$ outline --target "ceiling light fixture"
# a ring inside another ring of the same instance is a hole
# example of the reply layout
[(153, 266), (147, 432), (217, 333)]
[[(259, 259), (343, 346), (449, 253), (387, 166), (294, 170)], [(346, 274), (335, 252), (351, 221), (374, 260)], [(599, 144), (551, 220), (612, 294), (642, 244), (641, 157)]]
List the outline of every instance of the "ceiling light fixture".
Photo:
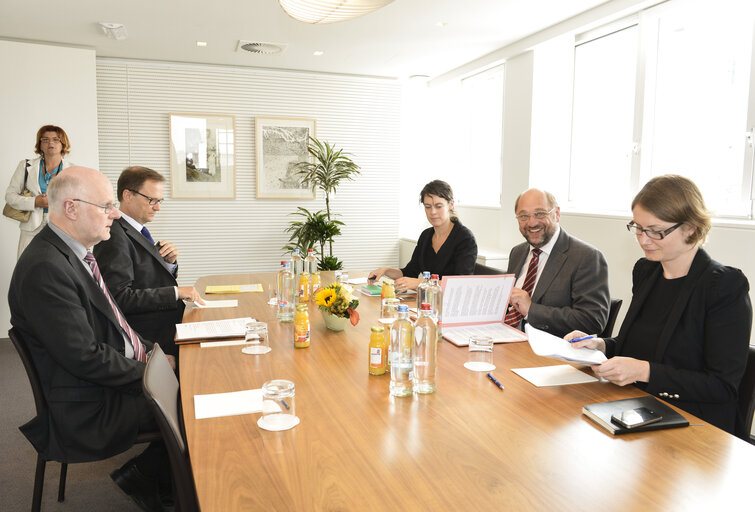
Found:
[(196, 46), (199, 47), (205, 47), (207, 46), (207, 42), (205, 41), (196, 41)]
[(302, 22), (314, 24), (324, 24), (350, 20), (369, 13), (388, 5), (394, 0), (279, 0), (279, 4), (290, 17)]
[(127, 32), (125, 26), (122, 24), (118, 23), (100, 22), (99, 24), (105, 34), (109, 37), (116, 40), (121, 41), (127, 39)]
[(325, 53), (323, 51), (317, 50), (318, 51), (314, 51), (313, 54), (315, 56), (321, 56)]

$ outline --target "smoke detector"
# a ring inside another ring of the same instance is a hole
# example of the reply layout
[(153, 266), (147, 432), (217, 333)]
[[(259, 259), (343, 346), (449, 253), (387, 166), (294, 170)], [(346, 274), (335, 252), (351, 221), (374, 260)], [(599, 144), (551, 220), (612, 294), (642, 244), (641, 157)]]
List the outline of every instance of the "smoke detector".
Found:
[(236, 52), (247, 52), (255, 54), (268, 55), (272, 55), (282, 53), (288, 45), (285, 44), (268, 42), (254, 41), (239, 40)]

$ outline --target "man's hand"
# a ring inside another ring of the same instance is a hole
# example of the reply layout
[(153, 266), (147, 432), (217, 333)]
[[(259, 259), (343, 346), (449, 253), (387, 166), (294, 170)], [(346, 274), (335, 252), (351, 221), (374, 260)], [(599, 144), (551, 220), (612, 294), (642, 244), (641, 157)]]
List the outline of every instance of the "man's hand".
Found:
[(177, 259), (179, 252), (176, 246), (172, 242), (166, 241), (158, 241), (159, 249), (159, 253), (163, 258), (167, 262), (173, 264), (177, 261)]
[(529, 294), (525, 291), (519, 288), (513, 288), (511, 293), (510, 300), (510, 305), (516, 309), (523, 317), (527, 316), (530, 306), (532, 302)]
[(178, 294), (180, 300), (192, 301), (205, 306), (205, 301), (201, 297), (198, 291), (194, 287), (190, 286), (184, 287), (178, 287)]
[(34, 204), (35, 207), (48, 208), (48, 203), (47, 194), (40, 194), (36, 196), (35, 195)]

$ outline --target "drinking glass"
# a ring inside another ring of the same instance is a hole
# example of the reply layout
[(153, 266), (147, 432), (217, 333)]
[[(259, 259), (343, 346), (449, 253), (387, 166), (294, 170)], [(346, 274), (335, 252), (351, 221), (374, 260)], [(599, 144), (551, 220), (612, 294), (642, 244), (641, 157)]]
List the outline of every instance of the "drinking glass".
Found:
[(262, 415), (258, 421), (258, 426), (266, 430), (277, 431), (290, 429), (299, 423), (299, 419), (295, 413), (295, 387), (294, 383), (288, 380), (276, 379), (264, 383), (262, 387), (263, 408)]
[(493, 362), (493, 341), (490, 336), (474, 335), (469, 337), (469, 344), (468, 359), (464, 366), (468, 369), (473, 371), (486, 372), (492, 371), (496, 368)]
[(246, 326), (245, 340), (246, 344), (242, 350), (243, 353), (248, 354), (264, 354), (270, 351), (268, 332), (268, 327), (266, 323), (262, 322), (248, 322)]
[(400, 300), (395, 298), (387, 298), (382, 300), (381, 307), (381, 311), (379, 319), (379, 322), (387, 326), (393, 323), (398, 317), (398, 307), (400, 303)]

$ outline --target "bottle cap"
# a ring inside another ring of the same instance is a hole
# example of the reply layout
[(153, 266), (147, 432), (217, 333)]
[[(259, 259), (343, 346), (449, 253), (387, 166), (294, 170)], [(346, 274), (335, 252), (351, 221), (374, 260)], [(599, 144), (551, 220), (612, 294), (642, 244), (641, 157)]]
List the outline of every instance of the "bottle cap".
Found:
[(420, 307), (420, 310), (425, 311), (430, 311), (432, 310), (431, 305), (432, 304), (426, 303), (422, 303)]
[(288, 261), (281, 261), (281, 265), (284, 266), (287, 262)]
[(428, 271), (424, 271), (422, 274), (423, 278), (429, 279), (431, 275), (432, 274)]
[(308, 305), (304, 303), (300, 303), (296, 305), (296, 310), (299, 311), (306, 311), (308, 307)]
[(381, 325), (374, 325), (371, 327), (371, 331), (374, 332), (384, 332), (384, 327)]
[(290, 267), (291, 263), (287, 261), (283, 262), (282, 261), (282, 265), (286, 268)]
[(306, 252), (311, 253), (312, 253), (315, 251), (311, 248)]
[(439, 279), (439, 275), (437, 274), (432, 274), (431, 279), (436, 280), (438, 280)]
[(402, 304), (398, 306), (398, 312), (401, 313), (401, 312), (408, 313), (409, 310), (407, 305), (403, 304)]

